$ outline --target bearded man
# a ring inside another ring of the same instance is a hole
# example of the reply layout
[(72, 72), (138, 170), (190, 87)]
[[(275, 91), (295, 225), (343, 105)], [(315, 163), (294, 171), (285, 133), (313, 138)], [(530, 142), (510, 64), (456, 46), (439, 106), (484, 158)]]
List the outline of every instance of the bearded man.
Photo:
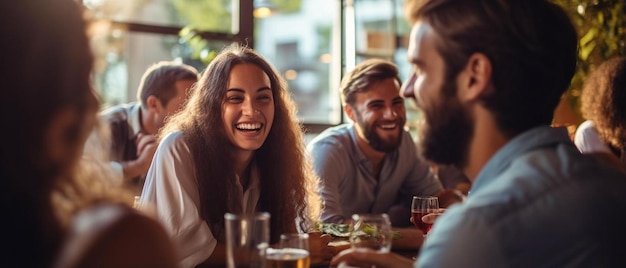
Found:
[[(341, 87), (342, 99), (344, 110), (353, 123), (345, 124), (330, 128), (324, 131), (310, 142), (307, 148), (313, 158), (315, 170), (322, 181), (321, 187), (321, 195), (325, 205), (321, 217), (322, 222), (341, 223), (348, 223), (354, 213), (388, 213), (394, 227), (410, 227), (410, 205), (413, 195), (440, 195), (442, 205), (459, 200), (457, 196), (443, 189), (442, 184), (430, 171), (428, 163), (418, 158), (415, 144), (410, 134), (404, 129), (406, 118), (404, 99), (400, 95), (401, 82), (397, 68), (393, 63), (379, 59), (370, 59), (359, 64), (342, 78)], [(408, 248), (420, 246), (422, 235), (414, 226), (401, 230), (403, 238), (416, 237)], [(402, 241), (394, 241), (394, 247), (404, 247)]]
[(465, 203), (451, 207), (437, 219), (419, 252), (417, 262), (399, 255), (365, 250), (345, 250), (332, 260), (331, 265), (345, 263), (351, 266), (406, 267), (619, 267), (624, 265), (622, 245), (626, 239), (626, 215), (625, 174), (602, 159), (580, 153), (570, 138), (566, 129), (551, 126), (554, 111), (561, 97), (568, 87), (576, 68), (578, 48), (577, 33), (566, 12), (551, 0), (407, 0), (405, 8), (412, 29), (407, 56), (414, 69), (404, 86), (403, 95), (414, 100), (424, 116), (424, 126), (420, 128), (420, 151), (425, 158), (439, 164), (451, 164), (461, 169), (473, 183)]

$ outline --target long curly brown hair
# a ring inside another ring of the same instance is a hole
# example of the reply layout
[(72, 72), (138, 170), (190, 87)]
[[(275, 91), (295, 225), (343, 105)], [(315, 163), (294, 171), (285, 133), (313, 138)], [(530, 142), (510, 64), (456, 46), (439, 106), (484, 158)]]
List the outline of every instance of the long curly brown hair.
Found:
[(200, 215), (208, 224), (214, 236), (219, 241), (224, 242), (224, 214), (228, 212), (235, 213), (241, 209), (241, 200), (235, 200), (236, 182), (234, 146), (227, 137), (223, 128), (222, 107), (225, 100), (230, 73), (233, 67), (238, 64), (254, 64), (261, 68), (269, 77), (274, 98), (275, 113), (272, 128), (263, 145), (255, 152), (253, 157), (260, 171), (260, 199), (256, 210), (269, 212), (271, 216), (271, 223), (270, 227), (271, 241), (276, 242), (281, 233), (309, 229), (321, 210), (319, 197), (316, 191), (317, 178), (306, 155), (301, 127), (296, 118), (296, 110), (288, 92), (286, 84), (277, 71), (261, 56), (253, 50), (238, 44), (232, 44), (224, 49), (211, 63), (203, 73), (183, 111), (170, 118), (160, 133), (160, 138), (173, 131), (181, 130), (193, 156), (200, 200)]
[(626, 57), (617, 57), (608, 60), (602, 63), (594, 70), (590, 74), (585, 81), (581, 98), (581, 110), (585, 118), (594, 122), (595, 126), (603, 141), (616, 153), (626, 148)]

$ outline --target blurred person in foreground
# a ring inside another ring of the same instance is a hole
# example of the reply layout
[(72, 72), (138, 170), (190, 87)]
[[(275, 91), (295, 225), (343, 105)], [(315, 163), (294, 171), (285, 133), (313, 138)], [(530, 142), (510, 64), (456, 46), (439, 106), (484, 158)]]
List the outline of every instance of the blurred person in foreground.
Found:
[[(170, 118), (159, 136), (161, 140), (146, 179), (140, 202), (141, 209), (154, 209), (159, 219), (166, 227), (179, 250), (179, 262), (183, 267), (206, 266), (224, 267), (226, 263), (224, 213), (270, 212), (270, 243), (278, 243), (281, 233), (307, 232), (313, 228), (321, 207), (321, 203), (316, 188), (318, 180), (306, 157), (302, 131), (297, 121), (295, 106), (289, 96), (285, 82), (274, 67), (254, 50), (237, 44), (232, 44), (224, 49), (211, 63), (203, 73), (184, 110)], [(335, 252), (327, 245), (331, 237), (314, 233), (309, 236), (312, 263), (330, 260)]]
[(441, 206), (446, 208), (449, 203), (459, 202), (463, 199), (449, 190), (444, 190), (442, 184), (431, 171), (427, 162), (419, 158), (414, 142), (409, 132), (404, 129), (406, 121), (406, 111), (403, 98), (400, 94), (401, 83), (396, 65), (386, 60), (378, 59), (370, 59), (360, 63), (343, 77), (340, 87), (344, 110), (352, 122), (327, 129), (321, 133), (308, 144), (307, 148), (314, 161), (314, 167), (321, 180), (320, 191), (324, 204), (321, 221), (333, 223), (350, 223), (352, 214), (365, 213), (388, 213), (394, 228), (402, 233), (401, 239), (394, 241), (394, 248), (416, 248), (420, 246), (423, 235), (410, 221), (412, 196), (439, 196)]
[(0, 240), (3, 246), (0, 256), (0, 267), (176, 267), (174, 250), (163, 228), (155, 221), (139, 213), (124, 202), (125, 191), (107, 185), (108, 162), (86, 157), (81, 159), (86, 139), (97, 121), (98, 101), (90, 85), (90, 77), (93, 61), (79, 4), (71, 0), (51, 1), (4, 1), (0, 3), (0, 34), (5, 38), (0, 49), (0, 58), (11, 63), (11, 67), (0, 73), (3, 83), (0, 105), (6, 130), (1, 132), (2, 147), (0, 165), (0, 209), (2, 216), (0, 227), (4, 233)]
[(188, 96), (192, 86), (198, 79), (198, 71), (193, 67), (185, 64), (168, 61), (162, 61), (152, 65), (146, 70), (141, 79), (137, 94), (138, 102), (117, 105), (100, 112), (100, 118), (109, 128), (111, 132), (111, 146), (110, 153), (112, 167), (117, 171), (118, 180), (135, 192), (135, 195), (139, 195), (142, 189), (145, 176), (150, 165), (157, 146), (155, 135), (164, 124), (167, 118), (182, 108)]
[[(422, 1), (408, 1), (405, 7), (412, 27), (408, 55), (414, 69), (404, 89), (404, 96), (413, 98), (424, 114), (424, 124), (420, 129), (420, 150), (424, 157), (436, 163), (454, 165), (462, 169), (473, 183), (467, 201), (450, 208), (438, 218), (422, 247), (415, 265), (419, 267), (610, 267), (624, 262), (621, 248), (626, 238), (626, 194), (626, 176), (614, 167), (594, 157), (581, 154), (570, 139), (566, 128), (551, 128), (553, 113), (561, 96), (567, 89), (575, 70), (577, 54), (577, 34), (566, 13), (558, 6), (546, 0), (444, 0)], [(374, 264), (378, 267), (412, 267), (414, 262), (399, 255), (350, 250), (338, 254), (332, 263), (346, 263), (357, 266)]]
[(583, 115), (586, 119), (577, 129), (575, 135), (575, 143), (581, 152), (597, 155), (626, 170), (626, 57), (616, 57), (601, 63), (585, 80), (581, 97), (581, 108)]

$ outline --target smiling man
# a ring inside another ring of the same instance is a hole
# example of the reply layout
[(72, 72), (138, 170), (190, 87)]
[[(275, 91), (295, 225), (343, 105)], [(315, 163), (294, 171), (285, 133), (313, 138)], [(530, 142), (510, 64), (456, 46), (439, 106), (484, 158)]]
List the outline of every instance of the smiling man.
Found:
[[(361, 63), (345, 75), (341, 83), (342, 100), (346, 114), (354, 122), (327, 129), (309, 143), (308, 149), (314, 159), (314, 168), (322, 180), (321, 195), (325, 204), (321, 221), (335, 223), (349, 222), (354, 213), (388, 213), (395, 227), (409, 227), (410, 205), (413, 195), (436, 195), (444, 191), (442, 185), (430, 171), (427, 163), (419, 159), (412, 136), (404, 129), (406, 118), (404, 100), (400, 94), (401, 83), (396, 66), (390, 62), (378, 59), (371, 59)], [(410, 231), (418, 232), (413, 226)], [(421, 241), (414, 241), (418, 247)]]
[[(418, 256), (416, 267), (613, 267), (624, 265), (623, 251), (619, 250), (626, 239), (626, 216), (621, 212), (626, 210), (626, 176), (600, 159), (581, 154), (570, 139), (566, 129), (551, 127), (554, 111), (562, 95), (568, 87), (575, 70), (577, 58), (577, 34), (567, 15), (561, 8), (547, 0), (408, 0), (407, 11), (412, 27), (408, 56), (414, 70), (403, 91), (404, 96), (413, 98), (424, 114), (424, 124), (421, 128), (419, 149), (424, 157), (439, 164), (451, 164), (461, 168), (472, 182), (471, 192), (464, 203), (450, 208), (436, 221)], [(344, 262), (354, 265), (374, 264), (378, 267), (412, 267), (413, 261), (393, 254), (380, 254), (370, 251), (347, 250), (333, 260), (334, 264)]]

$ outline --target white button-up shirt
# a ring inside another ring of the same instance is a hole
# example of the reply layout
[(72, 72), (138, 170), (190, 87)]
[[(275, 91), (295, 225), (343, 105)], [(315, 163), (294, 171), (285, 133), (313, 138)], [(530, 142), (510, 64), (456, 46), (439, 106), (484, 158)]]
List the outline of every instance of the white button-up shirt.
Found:
[[(211, 232), (208, 223), (201, 218), (199, 213), (200, 201), (194, 163), (190, 149), (184, 140), (182, 132), (175, 132), (167, 135), (159, 145), (146, 178), (139, 206), (142, 210), (156, 214), (157, 219), (163, 224), (178, 249), (179, 263), (181, 267), (194, 267), (209, 258), (217, 245), (217, 241)], [(260, 195), (258, 170), (254, 167), (251, 173), (251, 180), (248, 188), (245, 192), (237, 179), (244, 213), (254, 212)]]

